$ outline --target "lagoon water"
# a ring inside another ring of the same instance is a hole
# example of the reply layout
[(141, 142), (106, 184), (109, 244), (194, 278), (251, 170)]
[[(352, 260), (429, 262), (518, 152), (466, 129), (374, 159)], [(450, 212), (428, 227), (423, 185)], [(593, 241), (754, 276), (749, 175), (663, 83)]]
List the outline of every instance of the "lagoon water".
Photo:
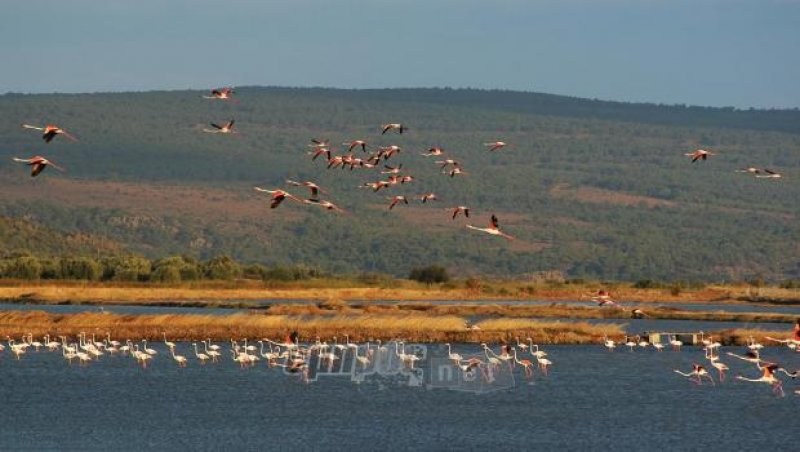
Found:
[[(792, 392), (800, 386), (786, 377), (786, 398), (775, 397), (767, 385), (735, 381), (732, 376), (739, 373), (754, 377), (759, 373), (752, 365), (721, 354), (731, 368), (730, 381), (716, 386), (696, 386), (671, 370), (689, 370), (693, 362), (704, 362), (700, 348), (686, 347), (682, 352), (620, 349), (609, 353), (599, 346), (547, 346), (554, 367), (547, 378), (538, 372), (531, 383), (516, 370), (515, 387), (483, 393), (403, 386), (400, 381), (373, 377), (358, 385), (343, 376), (327, 376), (306, 384), (262, 363), (244, 371), (228, 359), (220, 363), (201, 366), (192, 358), (188, 368), (178, 369), (160, 344), (155, 346), (160, 352), (150, 367), (141, 370), (128, 356), (105, 357), (86, 366), (68, 365), (58, 353), (29, 352), (18, 362), (7, 351), (0, 353), (0, 450), (141, 450), (147, 448), (183, 450), (555, 450), (749, 450), (793, 447), (800, 427), (800, 397)], [(792, 368), (800, 367), (800, 355), (783, 347), (766, 350), (765, 356)], [(477, 346), (464, 344), (454, 349), (463, 354), (477, 353)], [(179, 352), (190, 356), (188, 344), (180, 343)], [(430, 356), (442, 352), (430, 349)]]

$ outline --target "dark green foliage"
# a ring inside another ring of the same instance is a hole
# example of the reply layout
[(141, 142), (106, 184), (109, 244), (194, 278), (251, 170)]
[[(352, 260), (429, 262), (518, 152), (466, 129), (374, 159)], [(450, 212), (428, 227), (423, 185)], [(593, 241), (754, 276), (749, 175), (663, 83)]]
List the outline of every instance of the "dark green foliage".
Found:
[(412, 269), (409, 275), (409, 279), (428, 284), (449, 282), (450, 278), (446, 270), (443, 266), (437, 265), (432, 265), (424, 267)]
[(64, 258), (60, 260), (60, 276), (64, 279), (71, 279), (95, 281), (100, 280), (103, 275), (103, 268), (98, 262), (93, 259), (84, 257), (76, 257), (74, 258)]
[(204, 276), (209, 279), (218, 280), (232, 280), (241, 276), (242, 272), (241, 266), (229, 256), (218, 256), (204, 263), (203, 268)]

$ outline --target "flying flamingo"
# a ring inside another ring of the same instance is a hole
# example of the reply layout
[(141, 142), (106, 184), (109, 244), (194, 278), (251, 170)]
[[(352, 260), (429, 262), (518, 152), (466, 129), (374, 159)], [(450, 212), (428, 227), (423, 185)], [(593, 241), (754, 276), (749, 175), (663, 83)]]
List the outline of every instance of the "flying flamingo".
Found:
[[(708, 372), (704, 367), (698, 364), (693, 364), (693, 370), (687, 374), (676, 369), (673, 371), (688, 378), (692, 381), (699, 385), (702, 385), (702, 377), (708, 378), (712, 385), (714, 385), (714, 380)], [(697, 380), (691, 380), (691, 377), (695, 377)]]
[(736, 171), (736, 172), (754, 174), (759, 174), (761, 170), (757, 168), (753, 167), (746, 167), (748, 168), (744, 168), (737, 170)]
[(291, 180), (287, 180), (286, 183), (293, 186), (304, 186), (310, 189), (311, 193), (312, 199), (317, 199), (320, 193), (327, 194), (327, 192), (323, 190), (315, 183), (310, 181), (298, 182)]
[(382, 135), (391, 130), (396, 130), (401, 134), (408, 128), (403, 125), (404, 124), (396, 123), (390, 123), (392, 124), (387, 124), (381, 125), (382, 131)]
[(501, 141), (494, 141), (496, 142), (484, 143), (484, 146), (486, 146), (490, 152), (498, 150), (506, 146), (507, 145), (505, 142)]
[(754, 176), (757, 178), (762, 178), (777, 179), (782, 177), (782, 175), (781, 174), (776, 172), (769, 169), (763, 169), (763, 172), (767, 173), (767, 175), (763, 175), (757, 174)]
[(444, 154), (444, 150), (441, 148), (437, 147), (433, 147), (429, 149), (428, 149), (426, 153), (420, 154), (421, 155), (427, 157), (436, 156), (440, 156)]
[(348, 152), (352, 152), (355, 147), (359, 147), (359, 145), (362, 149), (362, 152), (366, 152), (366, 150), (367, 142), (363, 140), (355, 140), (348, 143), (343, 143), (343, 145), (348, 146)]
[(309, 152), (312, 156), (312, 160), (316, 160), (320, 155), (325, 155), (327, 160), (330, 162), (331, 158), (331, 151), (328, 149), (324, 147), (317, 147), (313, 152)]
[(445, 169), (448, 165), (454, 165), (452, 166), (457, 167), (461, 164), (459, 162), (453, 159), (444, 159), (446, 160), (436, 161), (434, 162), (439, 165), (441, 169)]
[(40, 127), (27, 124), (22, 124), (22, 127), (28, 129), (38, 130), (43, 132), (42, 138), (46, 143), (50, 143), (56, 135), (63, 135), (69, 139), (73, 141), (77, 141), (77, 138), (70, 134), (65, 130), (55, 125), (45, 125), (44, 127)]
[(376, 192), (383, 188), (388, 188), (391, 184), (391, 183), (387, 181), (378, 181), (376, 182), (368, 182), (363, 184), (360, 188), (371, 188)]
[(419, 198), (423, 204), (428, 202), (429, 201), (434, 201), (438, 199), (434, 193), (427, 193), (419, 196)]
[(399, 174), (402, 170), (402, 164), (401, 164), (396, 167), (393, 167), (388, 165), (384, 165), (385, 169), (380, 172), (380, 174), (390, 174), (395, 175)]
[(454, 219), (462, 212), (465, 217), (469, 218), (470, 208), (465, 206), (458, 206), (454, 208), (452, 216), (452, 219)]
[(763, 372), (761, 377), (756, 379), (747, 378), (737, 374), (736, 378), (743, 381), (763, 383), (772, 385), (774, 393), (783, 397), (785, 394), (782, 385), (782, 381), (775, 377), (774, 373), (779, 367), (778, 365), (770, 363), (765, 366), (758, 365), (759, 370)]
[(468, 224), (467, 223), (467, 228), (486, 233), (496, 236), (500, 236), (509, 240), (514, 240), (514, 237), (503, 232), (499, 230), (499, 225), (497, 217), (493, 214), (491, 218), (489, 226), (485, 228), (481, 228)]
[(330, 143), (329, 140), (313, 138), (312, 140), (311, 138), (311, 144), (309, 144), (309, 147), (318, 148), (325, 148), (329, 147)]
[(230, 121), (222, 125), (217, 124), (213, 122), (209, 124), (215, 129), (203, 129), (204, 132), (209, 133), (214, 133), (229, 134), (238, 133), (234, 129), (235, 120), (231, 119)]
[(466, 171), (462, 170), (460, 166), (455, 166), (454, 168), (449, 171), (444, 171), (441, 173), (449, 175), (452, 178), (458, 175), (466, 175), (467, 173)]
[(400, 146), (394, 145), (384, 147), (380, 147), (377, 156), (379, 160), (382, 156), (386, 161), (396, 153), (400, 153), (402, 150)]
[(714, 153), (703, 149), (699, 149), (691, 153), (685, 153), (684, 155), (692, 158), (692, 163), (693, 163), (701, 159), (704, 161), (707, 160), (707, 156), (717, 155)]
[(267, 193), (271, 195), (271, 201), (270, 208), (275, 209), (280, 205), (283, 200), (288, 198), (298, 202), (303, 202), (302, 200), (287, 192), (279, 189), (273, 190), (269, 190), (258, 187), (254, 187), (254, 190), (261, 192)]
[(398, 195), (391, 198), (391, 202), (389, 206), (390, 211), (396, 205), (401, 202), (406, 203), (404, 204), (408, 205), (408, 201), (406, 197), (401, 195)]
[(345, 211), (329, 201), (325, 200), (307, 199), (302, 202), (311, 205), (316, 205), (331, 211), (342, 212), (340, 213), (345, 213)]
[(11, 158), (15, 161), (20, 163), (24, 163), (32, 167), (31, 173), (31, 177), (35, 177), (45, 169), (48, 165), (60, 171), (65, 171), (63, 168), (55, 164), (49, 160), (41, 156), (35, 156), (28, 159), (24, 159), (15, 157)]
[(218, 88), (211, 91), (211, 96), (201, 96), (207, 99), (228, 100), (233, 100), (232, 96), (235, 92), (232, 87), (226, 87), (222, 88)]

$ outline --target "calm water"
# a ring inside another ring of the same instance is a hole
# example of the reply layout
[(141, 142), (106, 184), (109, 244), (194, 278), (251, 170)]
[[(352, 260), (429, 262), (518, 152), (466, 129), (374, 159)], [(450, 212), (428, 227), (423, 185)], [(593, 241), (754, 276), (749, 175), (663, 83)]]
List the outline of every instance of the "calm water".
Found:
[[(161, 353), (147, 370), (136, 367), (130, 357), (106, 357), (85, 367), (67, 365), (58, 353), (30, 352), (18, 362), (6, 351), (0, 354), (0, 450), (112, 449), (247, 450), (455, 450), (601, 450), (749, 450), (793, 447), (800, 427), (800, 397), (792, 393), (798, 386), (786, 380), (786, 398), (776, 398), (767, 385), (730, 381), (718, 386), (696, 386), (671, 371), (675, 368), (688, 370), (693, 362), (704, 361), (698, 348), (686, 348), (681, 352), (629, 351), (620, 349), (611, 354), (598, 346), (547, 346), (554, 367), (547, 378), (537, 373), (531, 385), (517, 372), (516, 387), (483, 394), (405, 386), (396, 381), (368, 380), (358, 385), (343, 377), (329, 377), (307, 384), (263, 364), (242, 371), (229, 360), (200, 367), (193, 359), (188, 368), (178, 369), (159, 344), (153, 344)], [(765, 356), (792, 368), (800, 367), (800, 355), (782, 347), (765, 351)], [(759, 372), (751, 365), (722, 355), (734, 374), (754, 376)], [(474, 345), (460, 345), (454, 350), (465, 354), (478, 351)], [(189, 355), (187, 343), (178, 344), (181, 353)]]

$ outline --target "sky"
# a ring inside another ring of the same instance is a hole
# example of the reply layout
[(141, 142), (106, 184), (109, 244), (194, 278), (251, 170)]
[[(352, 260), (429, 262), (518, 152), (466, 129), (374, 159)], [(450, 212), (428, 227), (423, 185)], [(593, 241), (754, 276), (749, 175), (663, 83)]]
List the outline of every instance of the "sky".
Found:
[(313, 86), (348, 88), (438, 87), (524, 90), (617, 101), (766, 108), (800, 108), (800, 0), (243, 0), (25, 0), (0, 0), (0, 92), (44, 93), (202, 89), (224, 85)]

